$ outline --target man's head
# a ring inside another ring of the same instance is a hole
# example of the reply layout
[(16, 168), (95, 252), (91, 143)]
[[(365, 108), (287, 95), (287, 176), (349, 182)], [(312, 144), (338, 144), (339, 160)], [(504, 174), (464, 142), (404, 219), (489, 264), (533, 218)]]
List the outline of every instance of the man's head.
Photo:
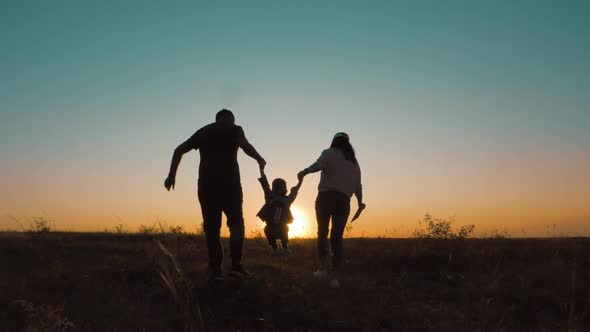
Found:
[(274, 193), (279, 195), (284, 196), (287, 194), (287, 185), (285, 180), (281, 178), (276, 178), (278, 179), (274, 179), (272, 183), (272, 189), (271, 189)]
[(235, 119), (233, 113), (229, 110), (225, 109), (221, 109), (216, 115), (216, 122), (219, 123), (231, 124), (233, 125), (235, 123)]

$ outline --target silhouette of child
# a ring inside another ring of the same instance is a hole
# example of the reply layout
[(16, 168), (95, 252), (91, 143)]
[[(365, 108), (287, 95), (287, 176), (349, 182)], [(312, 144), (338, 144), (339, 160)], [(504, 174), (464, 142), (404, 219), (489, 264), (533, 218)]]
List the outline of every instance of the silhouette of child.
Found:
[(289, 208), (296, 198), (302, 181), (299, 181), (297, 185), (291, 188), (290, 192), (287, 196), (287, 185), (285, 180), (280, 178), (273, 180), (272, 185), (272, 190), (269, 184), (263, 168), (261, 166), (260, 171), (261, 177), (258, 179), (264, 192), (265, 199), (265, 203), (258, 213), (257, 216), (266, 223), (264, 230), (266, 236), (269, 244), (272, 248), (274, 253), (278, 253), (277, 240), (280, 240), (285, 253), (292, 252), (288, 245), (288, 233), (289, 229), (288, 224), (292, 223), (294, 219)]

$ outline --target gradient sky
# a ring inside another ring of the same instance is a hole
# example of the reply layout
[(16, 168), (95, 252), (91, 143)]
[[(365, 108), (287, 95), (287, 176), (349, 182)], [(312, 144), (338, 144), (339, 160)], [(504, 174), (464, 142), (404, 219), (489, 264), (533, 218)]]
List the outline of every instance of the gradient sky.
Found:
[[(0, 12), (0, 229), (18, 229), (11, 217), (51, 216), (59, 230), (104, 230), (122, 222), (129, 230), (160, 220), (192, 230), (202, 220), (195, 192), (199, 154), (193, 152), (182, 159), (175, 192), (166, 192), (163, 187), (173, 149), (202, 126), (212, 122), (218, 109), (231, 108), (248, 138), (268, 161), (268, 174), (294, 184), (297, 172), (315, 160), (337, 131), (348, 131), (362, 167), (367, 212), (353, 227), (353, 235), (408, 236), (426, 211), (438, 217), (456, 216), (457, 224), (474, 223), (479, 233), (505, 229), (516, 237), (561, 234), (590, 236), (590, 1), (184, 1), (2, 1)], [(247, 234), (261, 226), (255, 215), (264, 198), (258, 184), (256, 162), (240, 154)], [(308, 215), (307, 235), (316, 233), (313, 207), (319, 175), (308, 176), (295, 206)]]

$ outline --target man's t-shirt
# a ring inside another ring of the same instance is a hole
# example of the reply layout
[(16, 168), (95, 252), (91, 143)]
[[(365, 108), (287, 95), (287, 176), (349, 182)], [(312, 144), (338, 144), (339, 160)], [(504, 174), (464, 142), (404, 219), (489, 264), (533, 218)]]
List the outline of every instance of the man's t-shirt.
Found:
[(212, 123), (200, 129), (193, 135), (189, 138), (188, 142), (193, 149), (198, 149), (200, 153), (199, 180), (199, 187), (213, 187), (221, 189), (234, 189), (241, 188), (239, 166), (237, 160), (237, 154), (239, 146), (239, 140), (245, 137), (243, 130), (240, 126), (217, 123)]

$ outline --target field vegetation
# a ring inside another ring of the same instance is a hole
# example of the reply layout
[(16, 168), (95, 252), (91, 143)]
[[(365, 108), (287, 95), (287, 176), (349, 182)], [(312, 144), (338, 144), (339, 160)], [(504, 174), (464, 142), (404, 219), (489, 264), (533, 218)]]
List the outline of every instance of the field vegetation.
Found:
[(257, 238), (247, 239), (245, 265), (253, 276), (243, 281), (229, 279), (219, 284), (208, 283), (205, 241), (202, 235), (187, 234), (180, 228), (155, 226), (139, 234), (130, 234), (122, 227), (110, 233), (65, 233), (46, 230), (43, 225), (28, 232), (0, 233), (0, 331), (379, 331), (589, 331), (590, 325), (590, 240), (584, 238), (511, 239), (498, 235), (485, 239), (469, 239), (467, 231), (442, 228), (443, 236), (434, 236), (428, 230), (441, 230), (428, 222), (415, 239), (345, 239), (346, 263), (339, 289), (332, 289), (323, 281), (314, 279), (312, 273), (315, 267), (315, 241), (311, 239), (292, 240), (293, 253), (288, 256), (272, 256), (264, 242)]

